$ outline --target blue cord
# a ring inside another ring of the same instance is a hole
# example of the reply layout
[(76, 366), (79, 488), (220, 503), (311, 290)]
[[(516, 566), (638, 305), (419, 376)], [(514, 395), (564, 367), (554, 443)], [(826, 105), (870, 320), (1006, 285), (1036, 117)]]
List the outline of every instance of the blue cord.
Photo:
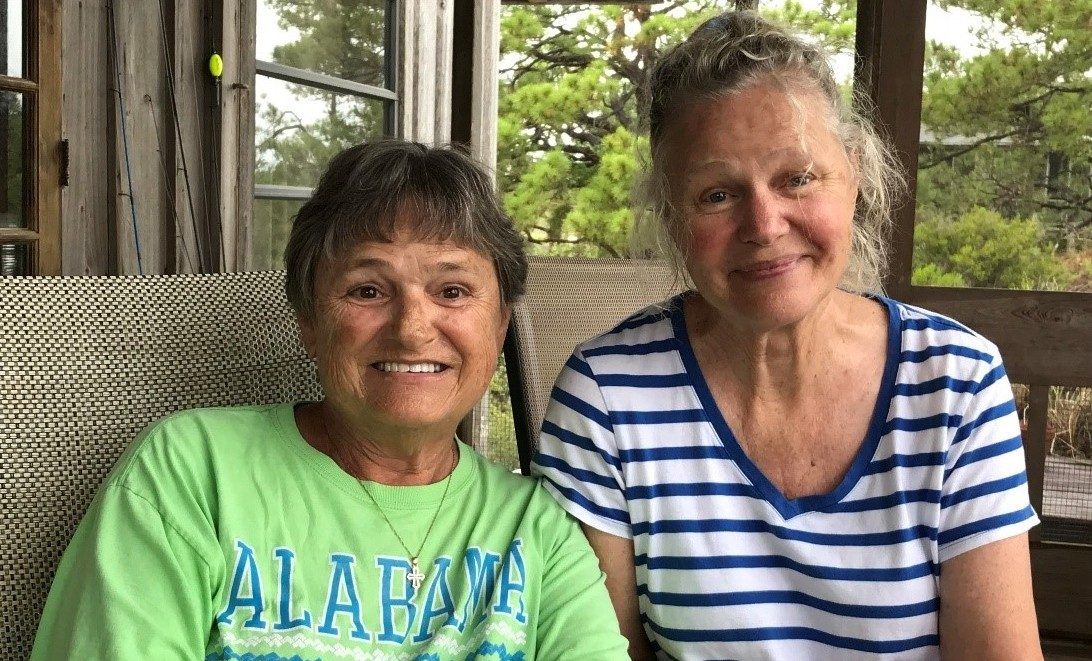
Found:
[(143, 275), (142, 255), (135, 206), (135, 197), (133, 193), (133, 185), (127, 133), (126, 115), (121, 84), (121, 61), (118, 47), (115, 8), (114, 3), (110, 2), (110, 24), (114, 53), (114, 65), (116, 77), (116, 87), (117, 91), (127, 180), (128, 184), (132, 226), (137, 260), (138, 274)]

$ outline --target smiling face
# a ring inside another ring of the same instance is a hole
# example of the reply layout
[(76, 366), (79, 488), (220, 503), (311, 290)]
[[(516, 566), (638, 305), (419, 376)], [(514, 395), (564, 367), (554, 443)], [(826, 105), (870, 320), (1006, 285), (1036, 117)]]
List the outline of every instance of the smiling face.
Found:
[(723, 316), (750, 327), (769, 331), (805, 319), (836, 288), (845, 270), (851, 246), (851, 231), (857, 185), (845, 151), (824, 122), (822, 100), (801, 92), (792, 99), (772, 84), (758, 83), (728, 97), (696, 103), (682, 110), (664, 134), (665, 170), (672, 179), (671, 201), (681, 216), (677, 240), (698, 293)]
[[(421, 241), (403, 228), (390, 243), (364, 242), (335, 260), (322, 260), (316, 274), (314, 289), (316, 303), (314, 319), (300, 321), (303, 342), (317, 362), (319, 376), (326, 395), (325, 405), (331, 407), (340, 421), (353, 427), (352, 431), (375, 438), (397, 436), (410, 432), (424, 439), (432, 436), (450, 438), (459, 422), (485, 393), (497, 362), (508, 321), (491, 259), (450, 242)], [(412, 217), (401, 223), (402, 227), (413, 227)]]

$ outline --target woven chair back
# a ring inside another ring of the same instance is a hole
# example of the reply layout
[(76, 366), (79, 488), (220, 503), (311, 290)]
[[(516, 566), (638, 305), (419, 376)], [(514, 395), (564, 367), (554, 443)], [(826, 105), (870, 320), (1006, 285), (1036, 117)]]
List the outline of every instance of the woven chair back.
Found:
[(321, 399), (313, 365), (299, 343), (295, 319), (284, 297), (283, 272), (237, 274), (113, 277), (56, 277), (0, 278), (0, 526), (0, 605), (5, 621), (0, 648), (4, 658), (26, 658), (58, 560), (101, 482), (123, 450), (147, 424), (170, 413), (189, 408)]
[(530, 261), (526, 294), (514, 308), (504, 352), (512, 403), (517, 445), (522, 471), (526, 474), (537, 444), (538, 433), (555, 379), (577, 344), (612, 327), (632, 313), (683, 289), (683, 284), (669, 265), (663, 261), (546, 257), (531, 257)]

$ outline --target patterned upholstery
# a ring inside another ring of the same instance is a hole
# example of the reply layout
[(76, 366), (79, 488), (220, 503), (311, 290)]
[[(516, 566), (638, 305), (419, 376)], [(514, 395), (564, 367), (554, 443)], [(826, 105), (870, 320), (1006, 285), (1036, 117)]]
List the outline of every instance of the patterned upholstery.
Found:
[(529, 267), (526, 295), (514, 308), (504, 352), (512, 403), (521, 470), (527, 474), (530, 460), (537, 446), (537, 435), (554, 381), (576, 344), (612, 327), (633, 312), (685, 288), (669, 265), (661, 261), (546, 257), (531, 257)]
[(102, 480), (123, 450), (144, 426), (169, 413), (187, 408), (322, 398), (312, 364), (299, 344), (295, 320), (285, 299), (282, 272), (173, 276), (0, 278), (0, 502), (0, 603), (5, 623), (1, 645), (3, 658), (26, 658), (57, 561)]

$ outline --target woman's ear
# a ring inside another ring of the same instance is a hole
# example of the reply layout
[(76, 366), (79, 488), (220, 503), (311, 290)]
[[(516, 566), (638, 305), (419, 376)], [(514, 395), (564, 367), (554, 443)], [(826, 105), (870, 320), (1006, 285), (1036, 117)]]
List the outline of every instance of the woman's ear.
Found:
[(300, 331), (300, 339), (308, 357), (312, 360), (317, 358), (315, 331), (313, 321), (307, 319), (297, 313), (296, 318)]
[(500, 312), (500, 324), (498, 329), (497, 342), (497, 346), (503, 347), (511, 317), (512, 307), (511, 305), (502, 302)]

